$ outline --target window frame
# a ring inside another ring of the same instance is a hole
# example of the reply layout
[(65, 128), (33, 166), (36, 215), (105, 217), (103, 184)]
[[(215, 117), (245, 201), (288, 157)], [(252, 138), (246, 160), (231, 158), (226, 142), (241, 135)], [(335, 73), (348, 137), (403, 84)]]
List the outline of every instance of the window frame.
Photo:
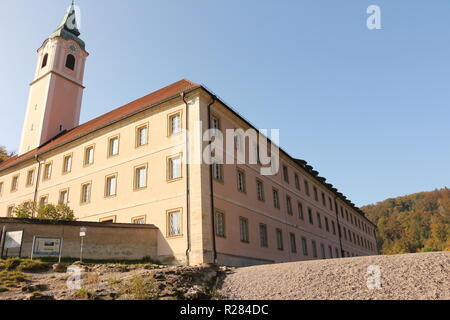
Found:
[[(65, 188), (67, 189), (63, 189), (59, 190), (58, 197), (58, 204), (68, 205), (69, 203), (69, 188)], [(66, 203), (65, 203), (61, 201), (61, 196), (65, 191), (67, 199)]]
[[(119, 156), (120, 152), (120, 134), (117, 134), (117, 135), (109, 137), (108, 139), (108, 143), (107, 158), (111, 158)], [(115, 140), (117, 140), (117, 153), (115, 154), (112, 153), (113, 149), (111, 142)]]
[[(105, 188), (104, 197), (107, 198), (113, 198), (117, 196), (118, 192), (118, 174), (117, 172), (106, 176), (105, 179)], [(115, 181), (115, 194), (109, 194), (110, 189), (109, 191), (110, 185), (107, 183), (113, 179), (114, 177)]]
[[(136, 149), (144, 147), (149, 145), (149, 122), (146, 122), (136, 126), (135, 131), (135, 147)], [(146, 143), (142, 144), (141, 143), (141, 139), (140, 130), (144, 129), (145, 128), (146, 130)]]
[[(80, 197), (80, 206), (86, 205), (91, 203), (92, 199), (92, 185), (93, 187), (92, 181), (89, 181), (81, 184)], [(89, 200), (88, 198), (87, 201), (84, 201), (84, 193), (83, 191), (85, 186), (90, 186), (88, 196)]]
[[(239, 224), (240, 238), (240, 242), (243, 243), (249, 244), (250, 242), (249, 219), (241, 216), (240, 218), (239, 216)], [(243, 228), (242, 230), (243, 225), (242, 222), (244, 222), (245, 230), (244, 228), (245, 234), (243, 232)], [(243, 236), (244, 234), (244, 238)]]
[[(246, 174), (244, 170), (239, 168), (237, 168), (236, 171), (236, 176), (237, 190), (240, 192), (245, 194), (246, 192)], [(240, 182), (241, 182), (239, 177), (241, 176), (242, 178), (242, 188), (241, 190)]]
[(20, 180), (20, 174), (15, 174), (17, 175), (12, 176), (11, 181), (10, 192), (13, 193), (17, 192), (19, 188)]
[[(63, 156), (62, 172), (62, 175), (65, 175), (71, 173), (73, 166), (73, 153), (70, 153)], [(70, 158), (70, 166), (69, 170), (66, 170), (66, 159), (67, 159)]]
[[(83, 167), (88, 167), (94, 165), (95, 161), (95, 144), (90, 144), (92, 145), (89, 145), (84, 148)], [(89, 158), (88, 158), (90, 154), (87, 152), (90, 150), (92, 150), (92, 162), (88, 162)]]
[[(166, 181), (169, 183), (178, 181), (183, 179), (183, 155), (184, 154), (180, 153), (179, 154), (168, 156), (166, 160)], [(180, 176), (178, 177), (173, 177), (173, 160), (175, 159), (179, 159), (180, 161)]]
[(260, 223), (259, 226), (260, 243), (260, 247), (264, 248), (268, 248), (269, 247), (268, 228), (267, 224), (263, 223)]
[[(179, 135), (183, 132), (183, 118), (182, 113), (183, 115), (183, 110), (179, 110), (177, 111), (176, 111), (167, 115), (167, 137), (169, 137)], [(179, 115), (180, 120), (179, 121), (179, 125), (178, 132), (175, 132), (173, 131), (172, 120)]]
[[(53, 171), (53, 161), (49, 161), (44, 163), (44, 167), (42, 181), (47, 181), (51, 180), (52, 175)], [(49, 175), (45, 174), (47, 173), (47, 168), (50, 167), (50, 173)]]
[[(216, 209), (214, 213), (215, 215), (215, 235), (218, 237), (222, 238), (226, 238), (226, 221), (225, 212), (221, 210), (217, 209)], [(222, 224), (220, 225), (218, 223), (219, 219), (218, 218), (219, 216), (223, 217), (221, 218)], [(219, 231), (219, 225), (221, 228)]]
[[(183, 208), (178, 208), (174, 209), (171, 209), (166, 211), (166, 237), (169, 239), (179, 238), (183, 237)], [(179, 234), (171, 234), (171, 229), (170, 218), (173, 213), (177, 213), (180, 215), (179, 220), (180, 225), (179, 227), (180, 231)]]
[[(256, 183), (257, 199), (262, 202), (265, 202), (265, 195), (264, 182), (260, 179), (256, 178)], [(260, 187), (262, 188), (259, 188)]]
[[(133, 188), (134, 191), (140, 191), (148, 188), (148, 163), (146, 163), (134, 167), (134, 171)], [(141, 187), (140, 185), (139, 187), (140, 177), (140, 176), (137, 171), (141, 169), (145, 169), (145, 186)]]

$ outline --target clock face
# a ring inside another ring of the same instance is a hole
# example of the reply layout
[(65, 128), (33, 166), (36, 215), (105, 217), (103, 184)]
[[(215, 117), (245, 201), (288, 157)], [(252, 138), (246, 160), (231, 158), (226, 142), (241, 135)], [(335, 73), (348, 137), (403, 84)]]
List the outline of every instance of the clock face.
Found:
[(73, 51), (71, 52), (76, 52), (77, 50), (75, 46), (73, 45), (69, 45), (69, 50)]

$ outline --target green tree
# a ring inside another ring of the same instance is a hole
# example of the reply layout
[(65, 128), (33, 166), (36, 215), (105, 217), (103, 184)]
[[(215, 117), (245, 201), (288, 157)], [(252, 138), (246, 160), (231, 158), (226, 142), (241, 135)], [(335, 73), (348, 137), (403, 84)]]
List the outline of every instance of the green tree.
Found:
[(40, 207), (37, 212), (37, 219), (44, 220), (68, 221), (75, 221), (75, 218), (73, 210), (71, 208), (64, 204), (52, 205), (54, 204), (47, 204), (47, 205)]
[(9, 157), (8, 153), (5, 147), (0, 145), (0, 163), (1, 163), (8, 159)]
[(31, 219), (36, 211), (37, 206), (35, 202), (25, 202), (22, 204), (17, 206), (13, 209), (13, 213), (14, 217), (21, 219)]

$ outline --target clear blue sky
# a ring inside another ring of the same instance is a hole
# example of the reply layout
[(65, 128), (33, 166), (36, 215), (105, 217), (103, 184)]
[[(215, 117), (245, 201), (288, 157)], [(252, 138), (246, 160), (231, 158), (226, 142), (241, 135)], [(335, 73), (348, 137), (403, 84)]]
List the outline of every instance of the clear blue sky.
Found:
[[(77, 0), (82, 12), (82, 36), (90, 53), (86, 73), (82, 123), (183, 77), (206, 85), (259, 128), (281, 128), (281, 144), (292, 156), (305, 159), (342, 192), (358, 205), (370, 204), (391, 197), (448, 186), (450, 179), (450, 107), (450, 0), (297, 0), (293, 1), (135, 0)], [(0, 57), (0, 109), (0, 144), (17, 151), (29, 88), (36, 63), (36, 50), (59, 23), (70, 0), (1, 0), (0, 5), (0, 38), (2, 42)], [(380, 5), (382, 12), (382, 30), (369, 31), (366, 26), (366, 8), (373, 4)]]

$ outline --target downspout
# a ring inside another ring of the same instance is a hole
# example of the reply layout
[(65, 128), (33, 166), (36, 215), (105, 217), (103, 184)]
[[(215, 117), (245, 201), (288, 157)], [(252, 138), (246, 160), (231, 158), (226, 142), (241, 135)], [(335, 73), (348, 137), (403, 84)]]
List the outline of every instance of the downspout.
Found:
[(185, 130), (186, 138), (185, 136), (186, 154), (186, 221), (187, 219), (186, 226), (187, 240), (186, 259), (186, 263), (189, 267), (190, 263), (191, 241), (190, 215), (190, 170), (189, 135), (189, 107), (188, 103), (185, 98), (185, 92), (181, 92), (181, 97), (186, 107), (186, 121)]
[[(213, 164), (209, 164), (210, 178), (210, 192), (211, 212), (212, 234), (212, 239), (213, 261), (216, 265), (217, 263), (217, 254), (216, 243), (215, 220), (215, 215), (214, 192), (213, 169)], [(208, 122), (208, 126), (210, 131), (212, 128), (212, 118), (211, 109), (214, 104), (216, 101), (216, 96), (212, 95), (211, 94), (212, 102), (207, 106)], [(210, 143), (212, 143), (211, 140)]]
[(335, 212), (336, 210), (337, 225), (338, 231), (337, 229), (339, 239), (341, 255), (341, 258), (344, 258), (344, 253), (342, 241), (341, 226), (339, 220), (339, 212), (337, 204), (337, 199), (335, 196), (334, 200)]
[[(35, 159), (38, 164), (38, 167), (36, 179), (36, 183), (34, 193), (34, 203), (37, 203), (38, 192), (39, 188), (40, 179), (41, 167), (41, 163), (39, 160), (39, 156), (37, 155), (36, 154)], [(32, 218), (34, 218), (35, 212), (34, 208), (33, 210), (32, 213)]]

